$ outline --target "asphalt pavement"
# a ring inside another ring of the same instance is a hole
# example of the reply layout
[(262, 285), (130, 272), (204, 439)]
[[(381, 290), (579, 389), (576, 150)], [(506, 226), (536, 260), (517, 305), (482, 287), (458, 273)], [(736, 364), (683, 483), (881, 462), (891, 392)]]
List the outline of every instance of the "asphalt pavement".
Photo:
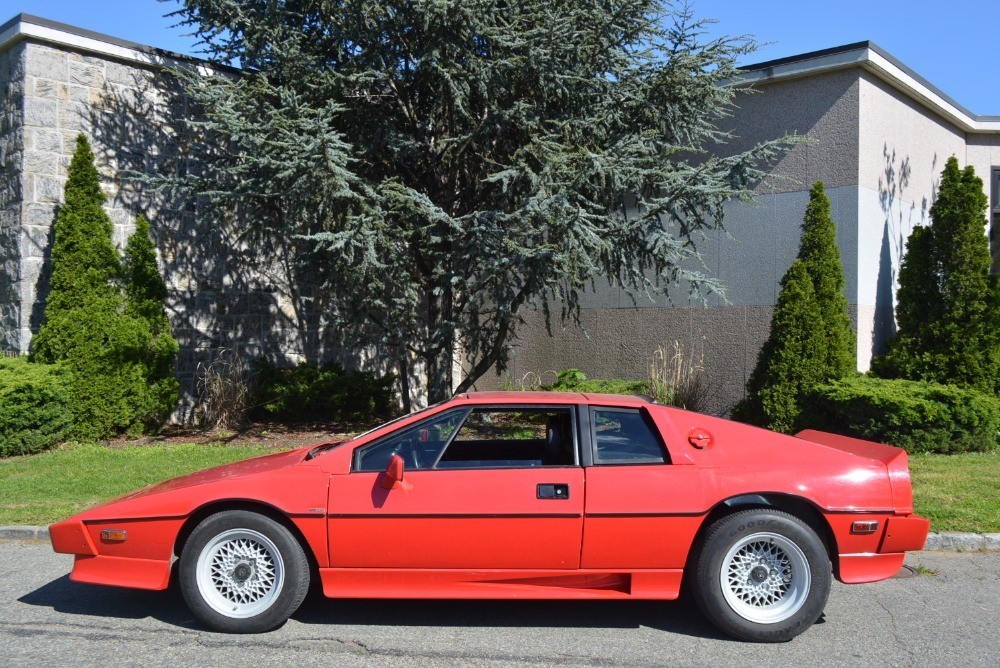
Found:
[(190, 615), (177, 591), (145, 592), (78, 584), (67, 580), (73, 558), (53, 553), (47, 543), (32, 541), (0, 541), (0, 666), (226, 666), (336, 666), (646, 666), (994, 666), (1000, 663), (1000, 553), (923, 552), (910, 555), (906, 563), (921, 572), (875, 584), (847, 586), (836, 583), (821, 621), (797, 639), (781, 645), (757, 645), (731, 640), (714, 630), (689, 602), (335, 601), (313, 595), (285, 626), (266, 635), (236, 636), (208, 632)]

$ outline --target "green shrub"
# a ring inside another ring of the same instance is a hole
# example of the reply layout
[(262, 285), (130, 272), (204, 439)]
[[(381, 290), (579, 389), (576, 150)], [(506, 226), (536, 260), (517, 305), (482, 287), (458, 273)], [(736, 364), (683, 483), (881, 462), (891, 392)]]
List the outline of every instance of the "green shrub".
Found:
[(825, 332), (826, 356), (825, 379), (841, 378), (854, 374), (857, 368), (856, 351), (856, 335), (851, 325), (845, 293), (846, 282), (836, 239), (836, 225), (832, 218), (830, 202), (825, 192), (824, 184), (818, 181), (813, 185), (802, 226), (802, 233), (798, 257), (803, 261), (812, 280)]
[(0, 457), (31, 454), (45, 450), (65, 439), (69, 434), (73, 419), (70, 403), (71, 371), (62, 365), (32, 364), (25, 358), (1, 358), (0, 363)]
[(82, 439), (106, 438), (123, 432), (136, 435), (164, 421), (177, 401), (177, 385), (172, 376), (176, 347), (162, 312), (162, 291), (149, 274), (156, 272), (154, 249), (148, 239), (148, 225), (141, 221), (138, 234), (129, 240), (128, 266), (124, 268), (112, 241), (112, 222), (102, 206), (107, 197), (102, 193), (92, 151), (86, 139), (81, 133), (69, 168), (63, 202), (54, 224), (55, 236), (51, 257), (52, 273), (43, 322), (32, 342), (32, 362), (63, 363), (72, 369), (71, 391), (75, 421), (72, 435)]
[(930, 210), (931, 224), (927, 227), (916, 227), (909, 237), (899, 273), (896, 314), (898, 329), (896, 337), (888, 342), (886, 354), (872, 360), (872, 372), (884, 378), (904, 378), (965, 386), (992, 393), (1000, 393), (1000, 280), (990, 273), (991, 259), (989, 241), (984, 231), (987, 221), (988, 200), (983, 183), (970, 165), (961, 170), (954, 155), (946, 163), (937, 197)]
[(747, 396), (733, 409), (733, 419), (786, 433), (792, 431), (802, 408), (804, 394), (820, 382), (828, 378), (826, 332), (812, 282), (804, 262), (797, 258), (781, 280), (782, 287), (771, 321), (769, 337), (759, 352), (756, 366), (747, 383)]
[(553, 391), (631, 395), (640, 394), (648, 394), (650, 390), (650, 381), (632, 381), (617, 379), (588, 379), (584, 373), (577, 369), (567, 369), (560, 372), (555, 383), (541, 386), (540, 389), (544, 391)]
[(996, 450), (1000, 444), (1000, 398), (973, 390), (925, 382), (856, 377), (820, 385), (807, 395), (799, 426), (813, 428), (895, 445), (911, 452), (955, 453)]
[(251, 417), (293, 423), (325, 421), (346, 422), (359, 422), (390, 415), (395, 405), (393, 386), (395, 379), (391, 374), (380, 378), (369, 372), (345, 372), (342, 366), (336, 363), (321, 365), (303, 363), (291, 368), (280, 368), (261, 358), (256, 386), (252, 399)]

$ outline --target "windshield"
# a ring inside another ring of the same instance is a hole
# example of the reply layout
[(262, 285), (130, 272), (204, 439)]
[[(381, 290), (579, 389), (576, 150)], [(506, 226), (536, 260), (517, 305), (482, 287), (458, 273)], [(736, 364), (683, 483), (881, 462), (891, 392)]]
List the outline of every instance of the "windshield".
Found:
[(400, 416), (385, 423), (379, 425), (360, 434), (354, 436), (347, 441), (351, 441), (359, 439), (385, 427), (395, 424), (414, 416), (420, 415), (440, 406), (450, 400), (443, 400), (419, 410)]

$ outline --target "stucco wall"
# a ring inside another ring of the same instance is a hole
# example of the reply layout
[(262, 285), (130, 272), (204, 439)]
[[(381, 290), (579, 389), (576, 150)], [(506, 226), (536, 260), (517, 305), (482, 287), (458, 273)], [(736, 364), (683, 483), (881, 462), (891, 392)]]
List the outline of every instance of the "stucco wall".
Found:
[(24, 49), (21, 44), (0, 54), (0, 353), (12, 354), (20, 351), (20, 282), (21, 260), (21, 204), (23, 188), (21, 178), (24, 142), (23, 119), (23, 89)]
[[(755, 203), (733, 202), (726, 206), (725, 227), (698, 244), (707, 272), (725, 285), (725, 298), (709, 297), (707, 306), (689, 303), (683, 286), (668, 297), (639, 297), (635, 300), (602, 284), (582, 299), (581, 327), (556, 325), (550, 338), (539, 311), (526, 312), (526, 323), (514, 347), (507, 381), (517, 384), (528, 374), (545, 375), (548, 381), (563, 368), (579, 368), (592, 377), (646, 379), (656, 347), (679, 341), (687, 354), (704, 352), (704, 374), (711, 391), (709, 410), (727, 412), (744, 394), (745, 382), (756, 363), (758, 352), (767, 336), (780, 281), (797, 253), (802, 223), (812, 182), (823, 179), (831, 202), (847, 283), (847, 293), (852, 306), (858, 293), (858, 134), (859, 70), (848, 70), (788, 81), (757, 85), (756, 92), (738, 96), (739, 109), (728, 127), (739, 137), (724, 150), (734, 153), (791, 131), (809, 138), (791, 150), (774, 166), (772, 179), (757, 185)], [(485, 388), (499, 383), (493, 376), (482, 383)]]
[(737, 112), (723, 125), (737, 136), (725, 149), (729, 153), (747, 150), (759, 142), (789, 134), (807, 136), (810, 140), (795, 147), (780, 159), (770, 172), (776, 177), (758, 185), (758, 193), (778, 193), (808, 190), (814, 181), (821, 180), (830, 188), (857, 184), (858, 164), (858, 122), (859, 92), (858, 69), (848, 69), (794, 79), (765, 82), (755, 85), (753, 92), (737, 95)]
[(977, 172), (985, 181), (990, 199), (990, 236), (993, 261), (992, 269), (993, 273), (1000, 273), (1000, 173), (996, 170), (1000, 170), (1000, 134), (970, 134), (967, 149), (967, 163), (973, 165)]
[(858, 304), (859, 369), (866, 370), (873, 355), (883, 351), (885, 341), (895, 333), (893, 314), (900, 262), (905, 252), (906, 242), (914, 226), (930, 224), (929, 210), (936, 196), (941, 173), (948, 158), (955, 155), (962, 165), (971, 164), (988, 185), (991, 160), (1000, 160), (996, 135), (970, 135), (867, 72), (862, 72), (860, 82), (860, 143), (857, 260), (858, 292), (853, 301)]

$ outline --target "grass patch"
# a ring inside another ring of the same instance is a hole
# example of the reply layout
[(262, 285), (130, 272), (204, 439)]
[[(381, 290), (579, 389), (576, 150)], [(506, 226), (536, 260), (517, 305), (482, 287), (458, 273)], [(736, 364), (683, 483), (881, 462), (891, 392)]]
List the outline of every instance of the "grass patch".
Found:
[(95, 504), (166, 479), (274, 451), (260, 446), (188, 445), (137, 446), (118, 448), (94, 445), (69, 445), (40, 454), (0, 460), (0, 525), (44, 525), (67, 517)]
[[(260, 445), (184, 444), (180, 445), (111, 447), (92, 445), (70, 445), (40, 454), (0, 460), (0, 525), (43, 525), (65, 518), (92, 505), (168, 478), (275, 451)], [(933, 531), (1000, 532), (1000, 452), (955, 455), (917, 454), (910, 456), (916, 511), (931, 520)]]
[(909, 460), (914, 489), (915, 511), (931, 520), (933, 531), (966, 531), (983, 533), (1000, 532), (1000, 452), (953, 455), (915, 454), (910, 456)]

